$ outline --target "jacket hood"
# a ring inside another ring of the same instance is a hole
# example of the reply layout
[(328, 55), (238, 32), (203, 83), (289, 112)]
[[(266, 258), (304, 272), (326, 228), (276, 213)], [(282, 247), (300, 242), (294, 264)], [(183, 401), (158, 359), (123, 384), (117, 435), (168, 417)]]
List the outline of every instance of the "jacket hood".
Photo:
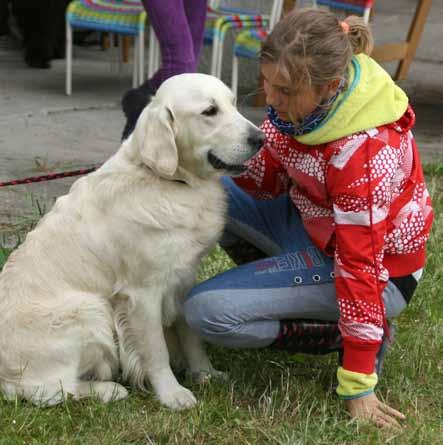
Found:
[(360, 54), (353, 57), (348, 72), (348, 86), (338, 97), (333, 107), (320, 125), (312, 131), (304, 135), (294, 137), (297, 141), (309, 145), (317, 145), (326, 143), (369, 129), (394, 122), (401, 118), (408, 107), (408, 96), (394, 82), (388, 73), (366, 54)]

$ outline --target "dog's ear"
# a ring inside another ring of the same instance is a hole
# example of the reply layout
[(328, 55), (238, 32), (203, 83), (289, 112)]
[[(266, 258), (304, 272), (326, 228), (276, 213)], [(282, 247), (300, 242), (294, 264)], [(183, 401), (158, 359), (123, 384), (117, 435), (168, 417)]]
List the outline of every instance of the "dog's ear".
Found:
[(174, 125), (174, 117), (172, 112), (168, 107), (152, 103), (144, 109), (137, 122), (134, 134), (136, 143), (143, 162), (156, 173), (161, 176), (172, 177), (178, 168), (178, 153), (175, 140)]

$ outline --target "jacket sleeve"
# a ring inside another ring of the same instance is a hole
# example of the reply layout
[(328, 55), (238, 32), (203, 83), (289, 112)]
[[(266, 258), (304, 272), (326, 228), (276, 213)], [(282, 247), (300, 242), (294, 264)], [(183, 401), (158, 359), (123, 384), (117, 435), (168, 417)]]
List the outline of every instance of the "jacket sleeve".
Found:
[(339, 325), (344, 344), (343, 374), (354, 373), (368, 375), (374, 374), (376, 356), (383, 336), (384, 319), (385, 315), (382, 294), (389, 277), (387, 270), (383, 266), (383, 257), (387, 220), (391, 198), (391, 183), (398, 166), (399, 150), (389, 145), (389, 141), (377, 137), (369, 131), (345, 139), (331, 158), (327, 176), (329, 190), (333, 206), (336, 238), (335, 255), (336, 292), (340, 314)]
[(258, 199), (271, 199), (287, 192), (290, 184), (289, 177), (280, 160), (276, 147), (276, 143), (279, 136), (278, 132), (267, 119), (260, 128), (265, 132), (266, 137), (264, 145), (257, 154), (248, 161), (247, 166), (247, 170), (239, 176), (232, 178), (238, 186), (253, 196)]

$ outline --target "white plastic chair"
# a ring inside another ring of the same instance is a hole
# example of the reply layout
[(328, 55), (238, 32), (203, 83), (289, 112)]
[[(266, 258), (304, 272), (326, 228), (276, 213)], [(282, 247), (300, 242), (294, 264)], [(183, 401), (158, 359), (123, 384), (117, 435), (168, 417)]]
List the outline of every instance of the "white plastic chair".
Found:
[(280, 9), (282, 8), (283, 0), (268, 0), (264, 1), (250, 0), (210, 0), (209, 5), (208, 21), (210, 25), (207, 29), (205, 35), (205, 44), (212, 44), (211, 74), (221, 79), (222, 71), (222, 64), (224, 48), (224, 42), (226, 35), (229, 30), (245, 29), (261, 29), (269, 26), (270, 19), (277, 4), (281, 4)]
[[(140, 0), (74, 0), (69, 5), (66, 12), (66, 95), (72, 95), (72, 66), (73, 44), (73, 28), (78, 28), (89, 29), (107, 32), (119, 35), (131, 35), (135, 37), (135, 43), (133, 69), (133, 87), (141, 84), (144, 80), (144, 41), (146, 17), (146, 13)], [(119, 56), (119, 64), (121, 67), (121, 56)]]
[(274, 0), (268, 26), (267, 28), (249, 29), (243, 31), (238, 34), (235, 41), (233, 52), (231, 89), (235, 96), (237, 96), (238, 84), (239, 58), (242, 57), (252, 59), (256, 59), (259, 55), (261, 44), (266, 38), (269, 33), (280, 19), (283, 11), (283, 0)]

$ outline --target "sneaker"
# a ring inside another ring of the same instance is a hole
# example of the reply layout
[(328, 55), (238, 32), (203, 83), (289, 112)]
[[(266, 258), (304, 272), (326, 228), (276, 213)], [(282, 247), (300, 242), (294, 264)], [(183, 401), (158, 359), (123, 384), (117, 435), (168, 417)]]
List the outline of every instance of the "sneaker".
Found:
[(342, 348), (342, 338), (336, 322), (332, 322), (316, 320), (280, 320), (280, 328), (278, 336), (271, 346), (277, 349), (284, 350), (295, 353), (302, 353), (318, 355), (328, 354), (334, 352), (339, 352)]

